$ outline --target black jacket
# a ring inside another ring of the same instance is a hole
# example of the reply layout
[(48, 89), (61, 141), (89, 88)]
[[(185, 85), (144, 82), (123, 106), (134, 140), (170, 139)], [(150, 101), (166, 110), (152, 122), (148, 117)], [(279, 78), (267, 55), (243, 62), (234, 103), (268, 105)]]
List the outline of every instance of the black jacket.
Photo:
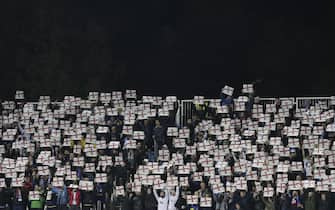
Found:
[(14, 189), (11, 191), (11, 195), (10, 195), (12, 199), (12, 204), (17, 205), (23, 205), (24, 203), (24, 198), (23, 198), (24, 196), (22, 190), (21, 191), (21, 201), (18, 197), (18, 195), (16, 189)]
[(10, 190), (7, 188), (3, 188), (0, 192), (0, 206), (5, 206), (7, 204), (9, 205), (10, 204), (11, 196)]
[(330, 205), (329, 200), (324, 200), (324, 201), (320, 199), (318, 202), (317, 209), (320, 210), (330, 210)]
[(176, 207), (181, 210), (187, 209), (187, 202), (185, 198), (181, 197), (180, 196), (176, 204)]
[(143, 210), (143, 200), (141, 196), (137, 195), (135, 195), (132, 199), (133, 210)]
[(132, 210), (132, 208), (133, 204), (132, 199), (131, 199), (127, 196), (126, 198), (125, 196), (121, 202), (121, 210)]
[(93, 191), (82, 191), (81, 195), (82, 197), (82, 202), (83, 206), (88, 205), (93, 205), (96, 201), (95, 196), (95, 192)]
[(153, 194), (146, 194), (144, 197), (144, 209), (147, 210), (153, 210), (157, 209), (157, 203), (155, 198)]

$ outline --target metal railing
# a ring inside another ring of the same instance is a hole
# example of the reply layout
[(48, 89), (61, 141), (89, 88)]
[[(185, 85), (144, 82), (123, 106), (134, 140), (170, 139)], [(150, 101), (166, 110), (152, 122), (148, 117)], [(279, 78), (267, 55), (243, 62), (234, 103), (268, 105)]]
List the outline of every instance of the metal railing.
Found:
[[(284, 97), (279, 99), (279, 100), (284, 101), (288, 101), (286, 100), (292, 101), (295, 105), (296, 109), (299, 109), (308, 107), (313, 106), (328, 107), (333, 104), (331, 103), (332, 99), (335, 101), (335, 98), (329, 97), (295, 97), (297, 98), (291, 97)], [(180, 118), (179, 126), (180, 124), (182, 127), (186, 124), (188, 119), (192, 119), (193, 113), (194, 111), (193, 106), (193, 102), (192, 98), (187, 100), (179, 100)], [(261, 104), (272, 104), (279, 98), (270, 98), (263, 97), (259, 98)], [(208, 102), (209, 102), (213, 100), (214, 99), (206, 99), (203, 101)]]
[(329, 107), (332, 97), (297, 97), (296, 100), (296, 108), (299, 109), (303, 108), (307, 108), (311, 106), (324, 106)]

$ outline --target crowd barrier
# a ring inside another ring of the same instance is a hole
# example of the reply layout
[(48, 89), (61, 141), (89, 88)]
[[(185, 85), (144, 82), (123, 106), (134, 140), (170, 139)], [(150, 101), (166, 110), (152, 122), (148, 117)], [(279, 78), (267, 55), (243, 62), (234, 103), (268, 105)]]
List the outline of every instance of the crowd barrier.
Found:
[[(286, 100), (292, 101), (295, 105), (296, 109), (306, 108), (308, 106), (327, 106), (327, 107), (332, 104), (332, 100), (334, 100), (334, 98), (330, 96), (326, 97), (283, 97), (278, 99), (282, 101), (288, 101)], [(193, 101), (192, 99), (188, 99), (184, 100), (179, 100), (179, 107), (180, 115), (177, 121), (182, 128), (186, 123), (188, 119), (192, 119), (194, 109), (193, 111), (192, 107)], [(269, 97), (260, 97), (262, 98), (259, 98), (261, 104), (270, 104), (275, 103), (275, 102), (277, 98)], [(205, 99), (205, 102), (210, 102), (214, 100), (221, 100), (219, 99)]]

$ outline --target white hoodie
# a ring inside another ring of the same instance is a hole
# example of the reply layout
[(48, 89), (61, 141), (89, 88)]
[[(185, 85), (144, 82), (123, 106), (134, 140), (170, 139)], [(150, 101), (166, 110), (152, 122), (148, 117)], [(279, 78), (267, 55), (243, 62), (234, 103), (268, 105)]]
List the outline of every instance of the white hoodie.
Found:
[(176, 193), (174, 197), (171, 193), (170, 195), (170, 191), (168, 191), (169, 202), (168, 206), (168, 210), (176, 210), (175, 204), (176, 204), (179, 197), (179, 188), (177, 185), (176, 189)]
[(165, 197), (163, 198), (157, 195), (157, 193), (155, 189), (154, 188), (153, 192), (156, 199), (158, 203), (158, 208), (156, 209), (161, 210), (166, 210), (168, 209), (168, 205), (169, 199), (167, 190), (165, 190)]

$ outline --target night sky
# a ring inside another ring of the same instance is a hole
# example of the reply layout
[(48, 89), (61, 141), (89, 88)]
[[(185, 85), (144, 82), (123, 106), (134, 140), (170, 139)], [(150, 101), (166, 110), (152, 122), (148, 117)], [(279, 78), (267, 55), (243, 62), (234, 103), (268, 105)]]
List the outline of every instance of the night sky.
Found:
[(335, 95), (334, 25), (333, 8), (321, 1), (251, 1), (158, 0), (134, 1), (121, 0), (75, 1), (65, 0), (53, 1), (43, 0), (29, 1), (9, 0), (1, 2), (0, 13), (0, 46), (1, 66), (0, 91), (1, 99), (12, 98), (16, 89), (23, 89), (29, 98), (36, 98), (40, 95), (48, 94), (55, 98), (69, 94), (83, 96), (90, 90), (110, 92), (121, 89), (137, 89), (141, 95), (167, 95), (172, 94), (188, 98), (195, 95), (204, 95), (208, 97), (216, 97), (225, 84), (241, 89), (242, 84), (258, 80), (262, 81), (257, 87), (257, 94), (261, 96), (320, 96)]

